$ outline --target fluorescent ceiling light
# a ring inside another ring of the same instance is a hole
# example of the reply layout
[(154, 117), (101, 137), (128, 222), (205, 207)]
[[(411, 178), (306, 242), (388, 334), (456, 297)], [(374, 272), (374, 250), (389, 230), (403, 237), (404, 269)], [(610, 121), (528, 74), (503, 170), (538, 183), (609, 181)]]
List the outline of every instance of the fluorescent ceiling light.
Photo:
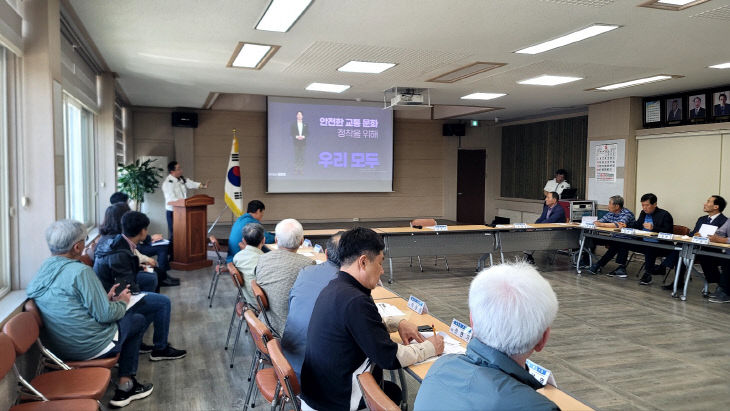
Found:
[(322, 83), (310, 83), (306, 88), (306, 90), (313, 91), (331, 92), (336, 93), (340, 93), (350, 88), (350, 85), (345, 85)]
[(722, 69), (726, 69), (730, 68), (730, 62), (726, 62), (728, 63), (725, 63), (709, 66), (709, 68)]
[(516, 51), (516, 53), (527, 54), (537, 54), (573, 43), (619, 28), (621, 26), (615, 25), (596, 24), (566, 35), (558, 38)]
[(266, 57), (272, 49), (273, 46), (248, 43), (244, 43), (231, 65), (235, 67), (254, 68), (258, 67), (260, 62)]
[(507, 95), (504, 93), (474, 93), (461, 97), (461, 99), (467, 99), (488, 100), (495, 99)]
[(657, 3), (672, 5), (679, 6), (683, 6), (690, 3), (691, 3), (697, 0), (658, 0)]
[(370, 73), (376, 74), (381, 73), (390, 68), (394, 67), (396, 65), (393, 63), (383, 63), (373, 62), (355, 61), (351, 61), (338, 68), (338, 71), (345, 72)]
[(656, 76), (648, 77), (620, 83), (599, 87), (596, 88), (596, 90), (601, 90), (605, 91), (635, 86), (643, 84), (649, 83), (666, 80), (673, 78), (673, 76), (667, 75), (658, 75)]
[(272, 0), (261, 19), (256, 26), (257, 30), (281, 32), (287, 32), (313, 0)]
[(534, 78), (523, 80), (518, 82), (518, 84), (535, 85), (554, 86), (584, 79), (579, 77), (561, 76), (547, 75), (543, 75)]

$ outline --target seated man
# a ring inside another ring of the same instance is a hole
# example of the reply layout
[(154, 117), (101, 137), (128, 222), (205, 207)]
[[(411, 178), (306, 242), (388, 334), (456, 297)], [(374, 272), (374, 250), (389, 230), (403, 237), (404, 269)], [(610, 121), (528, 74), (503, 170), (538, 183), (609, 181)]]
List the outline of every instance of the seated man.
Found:
[(449, 355), (437, 360), (430, 369), (419, 390), (414, 405), (415, 410), (556, 410), (559, 406), (535, 391), (543, 386), (526, 369), (526, 361), (532, 353), (541, 351), (548, 341), (551, 325), (557, 315), (558, 301), (550, 285), (535, 269), (524, 263), (509, 263), (495, 266), (484, 270), (473, 279), (469, 292), (469, 307), (473, 333), (465, 355)]
[(238, 252), (233, 259), (234, 264), (243, 277), (244, 281), (242, 285), (244, 298), (248, 304), (254, 307), (258, 307), (257, 302), (251, 287), (251, 281), (255, 279), (255, 269), (260, 256), (264, 254), (262, 250), (265, 241), (264, 232), (264, 227), (258, 223), (248, 223), (243, 229), (242, 237), (246, 247)]
[[(730, 303), (730, 260), (716, 258), (715, 261), (718, 265), (722, 265), (722, 270), (720, 273), (718, 281), (718, 286), (715, 292), (709, 295), (709, 301), (715, 303)], [(714, 235), (709, 236), (709, 241), (716, 243), (726, 244), (730, 243), (730, 219), (720, 227), (719, 227)]]
[(43, 317), (43, 342), (53, 352), (64, 360), (77, 361), (112, 357), (119, 353), (117, 390), (109, 405), (120, 407), (128, 405), (131, 401), (144, 398), (152, 393), (153, 384), (141, 384), (135, 379), (138, 363), (139, 349), (146, 326), (143, 315), (125, 309), (130, 299), (129, 289), (124, 289), (117, 295), (116, 291), (118, 284), (112, 286), (108, 295), (91, 268), (79, 261), (87, 235), (86, 227), (81, 223), (73, 220), (61, 220), (52, 224), (46, 231), (46, 240), (52, 255), (43, 264), (27, 288), (28, 297), (34, 299)]
[[(559, 203), (559, 194), (554, 191), (547, 193), (541, 216), (534, 223), (566, 223), (566, 218), (564, 208)], [(533, 251), (524, 251), (526, 260), (531, 264), (535, 264), (534, 258), (532, 257)]]
[[(141, 288), (136, 285), (136, 271), (139, 266), (139, 259), (133, 252), (137, 243), (147, 236), (147, 228), (150, 221), (145, 214), (133, 210), (123, 215), (121, 222), (123, 233), (114, 237), (108, 238), (97, 246), (94, 267), (96, 273), (105, 289), (110, 289), (114, 283), (120, 283), (124, 286), (128, 285), (133, 293)], [(167, 296), (151, 292), (146, 292), (142, 300), (129, 309), (144, 315), (146, 322), (145, 328), (154, 322), (153, 346), (142, 344), (141, 352), (150, 352), (150, 360), (154, 361), (184, 358), (187, 351), (176, 349), (169, 344), (168, 339), (171, 310), (171, 302)]]
[(559, 197), (563, 190), (570, 188), (570, 184), (566, 181), (568, 173), (565, 169), (558, 169), (555, 173), (555, 178), (547, 181), (545, 186), (543, 190), (544, 195), (547, 196), (548, 193), (553, 192), (557, 192)]
[[(237, 219), (233, 226), (232, 226), (228, 241), (228, 247), (227, 262), (231, 262), (236, 254), (240, 249), (239, 243), (242, 239), (242, 229), (247, 225), (251, 223), (260, 223), (260, 220), (264, 217), (265, 208), (264, 204), (258, 200), (251, 200), (247, 206), (247, 212)], [(275, 242), (275, 237), (272, 233), (266, 232), (265, 235), (265, 244), (271, 244)]]
[(255, 280), (268, 297), (269, 308), (266, 312), (273, 332), (279, 336), (283, 333), (289, 308), (288, 300), (289, 294), (298, 274), (302, 268), (316, 263), (312, 258), (296, 253), (303, 242), (303, 229), (300, 223), (294, 219), (286, 219), (279, 222), (275, 229), (277, 249), (260, 256), (255, 271)]
[[(601, 267), (605, 266), (616, 255), (616, 262), (620, 266), (607, 275), (623, 278), (627, 278), (626, 268), (626, 264), (628, 256), (628, 249), (617, 243), (612, 243), (609, 241), (595, 241), (591, 239), (587, 239), (585, 245), (588, 249), (592, 249), (598, 244), (606, 245), (608, 248), (602, 258), (588, 268), (587, 271), (594, 274), (600, 273)], [(631, 211), (624, 207), (624, 198), (619, 195), (615, 195), (609, 198), (608, 208), (608, 212), (599, 220), (594, 223), (596, 227), (613, 228), (625, 227), (634, 223), (635, 219), (634, 215)]]
[[(414, 324), (402, 319), (393, 321), (389, 317), (387, 327), (383, 322), (371, 294), (384, 271), (382, 266), (384, 245), (382, 238), (372, 230), (365, 228), (355, 228), (341, 235), (337, 252), (341, 265), (341, 271), (321, 292), (314, 306), (309, 324), (305, 357), (301, 372), (302, 392), (300, 396), (304, 405), (321, 410), (344, 409), (354, 410), (365, 407), (356, 378), (372, 364), (380, 368), (373, 371), (377, 379), (381, 376), (382, 369), (398, 369), (443, 353), (443, 337), (437, 335), (424, 340)], [(399, 403), (401, 394), (395, 384), (389, 383), (384, 386), (384, 390), (394, 402)], [(395, 343), (391, 340), (389, 332), (397, 329), (405, 345)], [(409, 345), (412, 338), (418, 342)]]
[[(658, 207), (657, 204), (657, 197), (652, 193), (646, 193), (641, 198), (642, 211), (638, 219), (631, 225), (626, 226), (645, 231), (669, 233), (673, 233), (673, 218), (669, 212)], [(652, 283), (652, 275), (659, 274), (655, 267), (655, 263), (656, 257), (667, 255), (668, 251), (647, 246), (636, 249), (644, 253), (645, 259), (645, 271), (638, 284), (644, 285), (648, 285)], [(644, 239), (645, 242), (659, 242), (655, 239)]]
[[(690, 231), (689, 236), (699, 236), (701, 227), (705, 224), (720, 227), (728, 221), (728, 218), (722, 213), (727, 205), (726, 201), (721, 195), (714, 195), (709, 197), (703, 205), (703, 211), (708, 215), (699, 217), (692, 231)], [(717, 261), (717, 258), (702, 255), (698, 255), (695, 260), (695, 263), (699, 263), (706, 279), (711, 283), (718, 282), (720, 275), (718, 267), (721, 263)], [(676, 267), (679, 257), (679, 252), (675, 251), (666, 257), (659, 267), (660, 273)], [(669, 284), (661, 287), (666, 290), (673, 290), (673, 282)], [(684, 272), (682, 272), (679, 279), (680, 284), (684, 284)]]
[(303, 268), (299, 273), (289, 295), (289, 312), (281, 342), (283, 352), (299, 379), (306, 348), (308, 326), (315, 303), (320, 293), (330, 281), (336, 278), (339, 268), (339, 260), (337, 254), (338, 243), (342, 233), (340, 232), (331, 237), (327, 240), (325, 252), (327, 262)]
[[(156, 268), (155, 270), (158, 274), (158, 282), (160, 286), (176, 286), (180, 284), (180, 280), (167, 274), (170, 268), (169, 263), (169, 244), (153, 244), (164, 239), (161, 234), (153, 234), (149, 235), (138, 244), (137, 250), (140, 255), (140, 259), (141, 263), (150, 265)], [(120, 192), (115, 192), (110, 197), (110, 205), (120, 203), (128, 204), (129, 197), (126, 193)], [(157, 257), (156, 261), (150, 258), (143, 257)]]

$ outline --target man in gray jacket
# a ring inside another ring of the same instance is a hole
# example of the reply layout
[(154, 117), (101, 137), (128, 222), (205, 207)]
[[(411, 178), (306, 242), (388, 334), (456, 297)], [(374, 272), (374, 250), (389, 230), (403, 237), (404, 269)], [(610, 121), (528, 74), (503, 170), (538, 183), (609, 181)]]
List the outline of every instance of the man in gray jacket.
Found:
[(550, 335), (550, 327), (556, 316), (558, 308), (557, 298), (550, 285), (535, 269), (526, 263), (514, 263), (495, 266), (482, 271), (471, 283), (469, 294), (469, 305), (473, 331), (473, 337), (468, 344), (466, 355), (447, 355), (436, 361), (429, 371), (418, 392), (413, 410), (558, 410), (557, 405), (536, 391), (543, 386), (526, 370), (526, 360), (532, 353), (543, 349)]

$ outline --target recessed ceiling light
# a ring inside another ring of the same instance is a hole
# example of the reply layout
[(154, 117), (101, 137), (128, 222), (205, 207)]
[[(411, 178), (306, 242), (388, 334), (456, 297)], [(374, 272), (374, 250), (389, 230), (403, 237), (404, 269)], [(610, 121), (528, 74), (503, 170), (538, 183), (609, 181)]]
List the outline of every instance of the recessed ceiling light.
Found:
[(623, 82), (609, 85), (595, 88), (594, 90), (599, 90), (606, 91), (629, 87), (650, 83), (660, 81), (671, 79), (680, 76), (664, 75), (657, 75), (654, 76)]
[(690, 3), (691, 3), (697, 0), (658, 0), (657, 3), (672, 5), (679, 6), (683, 6)]
[(580, 77), (560, 76), (548, 75), (543, 75), (534, 78), (523, 80), (518, 82), (518, 84), (534, 85), (553, 86), (563, 84), (580, 80), (584, 79)]
[(317, 82), (309, 84), (306, 88), (306, 90), (313, 91), (331, 92), (336, 93), (340, 93), (350, 88), (350, 85), (345, 85), (322, 83), (315, 83)]
[(308, 7), (313, 0), (272, 0), (261, 19), (256, 26), (257, 30), (281, 32), (287, 32)]
[(227, 65), (228, 67), (232, 67), (254, 69), (261, 69), (264, 65), (276, 52), (281, 46), (239, 42), (232, 56)]
[(373, 62), (355, 61), (351, 61), (337, 69), (338, 71), (345, 72), (370, 73), (374, 74), (381, 73), (395, 66), (395, 63), (383, 63)]
[(723, 63), (715, 65), (709, 66), (709, 68), (720, 69), (726, 69), (730, 68), (730, 62), (726, 62), (728, 63)]
[(504, 93), (481, 93), (477, 92), (479, 93), (474, 93), (461, 97), (461, 99), (467, 99), (488, 100), (495, 99), (507, 95)]
[(516, 51), (515, 53), (528, 54), (537, 54), (573, 43), (613, 30), (620, 27), (617, 25), (595, 24), (588, 27), (555, 39)]
[(672, 11), (679, 11), (684, 10), (690, 7), (693, 7), (706, 2), (710, 0), (649, 0), (637, 6), (644, 7), (653, 8)]

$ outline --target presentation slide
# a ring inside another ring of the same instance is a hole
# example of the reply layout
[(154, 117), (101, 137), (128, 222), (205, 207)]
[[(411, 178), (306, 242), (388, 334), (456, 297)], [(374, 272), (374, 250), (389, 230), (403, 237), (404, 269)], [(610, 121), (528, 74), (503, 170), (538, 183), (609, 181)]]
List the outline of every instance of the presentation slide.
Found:
[(393, 112), (376, 103), (362, 103), (296, 98), (268, 97), (268, 192), (275, 193), (387, 192), (392, 192), (393, 144)]

